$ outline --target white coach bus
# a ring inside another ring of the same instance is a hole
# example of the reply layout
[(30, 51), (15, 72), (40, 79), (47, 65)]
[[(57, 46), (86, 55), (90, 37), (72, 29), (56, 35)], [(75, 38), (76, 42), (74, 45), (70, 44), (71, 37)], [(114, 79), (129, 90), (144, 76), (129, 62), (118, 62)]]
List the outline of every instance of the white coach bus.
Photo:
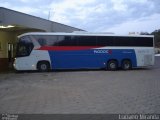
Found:
[(97, 69), (104, 68), (110, 70), (117, 70), (117, 68), (121, 68), (127, 70), (134, 68), (141, 67), (145, 67), (154, 65), (154, 37), (149, 35), (129, 35), (125, 36), (121, 35), (92, 33), (53, 33), (34, 32), (30, 33), (26, 33), (18, 36), (18, 40), (16, 56), (14, 63), (14, 68), (17, 70), (32, 70), (47, 71), (51, 69), (81, 69), (85, 68), (92, 69)]

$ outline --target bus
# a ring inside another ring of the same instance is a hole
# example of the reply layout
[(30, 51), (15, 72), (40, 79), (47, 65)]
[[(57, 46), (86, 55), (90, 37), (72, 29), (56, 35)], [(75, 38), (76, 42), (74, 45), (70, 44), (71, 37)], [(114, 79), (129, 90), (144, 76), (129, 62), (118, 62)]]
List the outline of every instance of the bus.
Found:
[(148, 35), (120, 35), (100, 33), (62, 33), (32, 32), (30, 33), (26, 33), (18, 36), (18, 41), (17, 46), (16, 57), (13, 65), (16, 70), (38, 70), (42, 72), (51, 70), (64, 69), (101, 69), (103, 68), (109, 70), (116, 70), (120, 68), (124, 70), (128, 70), (134, 68), (141, 67), (154, 66), (154, 36)]

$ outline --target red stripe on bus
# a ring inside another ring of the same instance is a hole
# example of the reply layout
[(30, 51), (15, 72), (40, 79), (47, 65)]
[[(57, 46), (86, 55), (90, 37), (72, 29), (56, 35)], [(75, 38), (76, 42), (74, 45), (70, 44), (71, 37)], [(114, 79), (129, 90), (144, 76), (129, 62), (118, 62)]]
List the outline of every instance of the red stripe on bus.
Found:
[(85, 50), (94, 48), (98, 48), (101, 46), (43, 46), (37, 49), (38, 50), (54, 50), (59, 51), (72, 50)]

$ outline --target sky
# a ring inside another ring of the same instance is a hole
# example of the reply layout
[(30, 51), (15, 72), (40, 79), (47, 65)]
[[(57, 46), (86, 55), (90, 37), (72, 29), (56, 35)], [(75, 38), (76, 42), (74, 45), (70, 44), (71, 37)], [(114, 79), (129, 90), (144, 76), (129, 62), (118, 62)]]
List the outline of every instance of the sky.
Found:
[(111, 32), (119, 34), (127, 34), (130, 32), (148, 32), (150, 33), (157, 29), (160, 29), (160, 0), (0, 0), (0, 7), (3, 7), (21, 12), (39, 17), (64, 24), (82, 29), (91, 32)]

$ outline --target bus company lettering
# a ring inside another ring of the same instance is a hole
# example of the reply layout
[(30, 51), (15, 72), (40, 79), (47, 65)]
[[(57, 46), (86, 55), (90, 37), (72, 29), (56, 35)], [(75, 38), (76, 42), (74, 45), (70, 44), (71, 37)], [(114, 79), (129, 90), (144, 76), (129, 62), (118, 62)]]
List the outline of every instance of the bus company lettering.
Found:
[(99, 50), (94, 50), (94, 53), (98, 54), (109, 53), (110, 53), (110, 50), (98, 49)]

